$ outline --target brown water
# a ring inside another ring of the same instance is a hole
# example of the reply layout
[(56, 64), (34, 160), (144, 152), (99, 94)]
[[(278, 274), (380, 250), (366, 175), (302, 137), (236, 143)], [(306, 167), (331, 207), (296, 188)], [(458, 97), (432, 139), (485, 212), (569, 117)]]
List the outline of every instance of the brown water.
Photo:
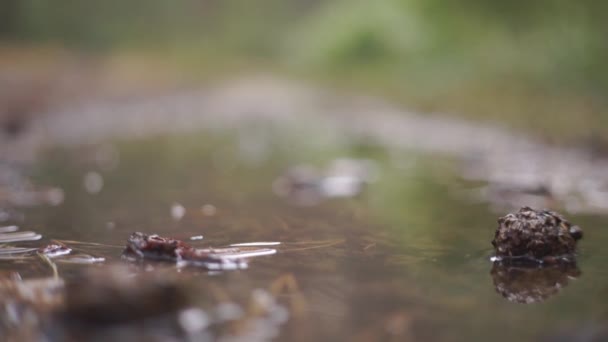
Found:
[[(585, 230), (577, 266), (582, 273), (561, 271), (533, 276), (534, 281), (523, 282), (517, 271), (502, 270), (501, 276), (493, 280), (490, 243), (498, 218), (485, 203), (473, 203), (461, 194), (478, 185), (459, 180), (453, 160), (405, 152), (395, 153), (357, 141), (330, 147), (264, 132), (244, 141), (236, 132), (221, 135), (203, 134), (153, 138), (110, 145), (119, 159), (107, 165), (94, 161), (98, 146), (68, 148), (48, 151), (44, 159), (31, 167), (35, 182), (61, 187), (65, 192), (65, 202), (59, 206), (26, 208), (22, 229), (38, 231), (47, 239), (75, 240), (108, 245), (95, 247), (83, 245), (82, 251), (108, 258), (104, 264), (121, 263), (121, 247), (132, 232), (156, 233), (186, 240), (191, 236), (204, 235), (203, 241), (190, 241), (194, 246), (223, 246), (233, 243), (257, 241), (279, 241), (278, 254), (253, 260), (246, 270), (208, 273), (195, 268), (179, 269), (179, 274), (192, 274), (185, 281), (202, 290), (197, 294), (202, 310), (215, 310), (207, 303), (220, 297), (246, 310), (248, 301), (259, 289), (288, 288), (274, 293), (288, 319), (250, 320), (231, 330), (210, 329), (205, 338), (214, 339), (242, 337), (246, 340), (328, 340), (514, 341), (577, 337), (581, 340), (607, 331), (602, 330), (608, 320), (608, 273), (606, 269), (608, 234), (605, 217), (565, 215)], [(289, 167), (302, 162), (323, 165), (338, 157), (371, 158), (377, 162), (380, 177), (355, 198), (326, 200), (309, 207), (298, 206), (273, 194), (271, 183)], [(547, 297), (544, 301), (528, 304), (511, 302), (496, 291), (495, 284), (515, 282), (514, 288)], [(26, 262), (0, 261), (1, 269), (18, 271), (25, 279), (51, 275), (48, 268)], [(103, 189), (95, 195), (85, 191), (83, 177), (93, 170), (103, 177)], [(57, 264), (59, 275), (68, 279), (83, 268), (103, 266)], [(171, 217), (171, 207), (177, 202), (187, 210), (179, 221)], [(209, 204), (217, 210), (213, 215), (200, 209)], [(15, 243), (27, 247), (38, 243)], [(90, 338), (99, 333), (92, 329)]]

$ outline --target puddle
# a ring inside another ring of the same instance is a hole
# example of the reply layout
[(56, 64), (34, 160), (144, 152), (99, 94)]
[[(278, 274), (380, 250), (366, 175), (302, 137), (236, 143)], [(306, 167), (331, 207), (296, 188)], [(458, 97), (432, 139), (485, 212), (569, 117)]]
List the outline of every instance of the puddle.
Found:
[[(18, 273), (22, 283), (56, 275), (66, 282), (88, 286), (81, 273), (122, 265), (130, 275), (161, 274), (194, 294), (170, 315), (143, 321), (128, 315), (120, 324), (84, 329), (91, 322), (62, 327), (63, 333), (80, 338), (143, 338), (152, 334), (178, 339), (221, 340), (365, 340), (391, 339), (438, 340), (530, 340), (553, 335), (567, 324), (571, 334), (605, 322), (608, 273), (604, 267), (608, 254), (603, 242), (608, 241), (607, 218), (567, 213), (568, 219), (584, 229), (586, 236), (582, 241), (576, 270), (553, 269), (538, 273), (492, 266), (490, 259), (497, 216), (490, 205), (461, 195), (480, 185), (460, 178), (460, 164), (450, 158), (406, 152), (395, 153), (362, 141), (321, 146), (305, 139), (280, 136), (264, 147), (264, 163), (243, 158), (238, 132), (229, 131), (225, 134), (209, 133), (165, 136), (112, 143), (113, 168), (94, 167), (89, 148), (66, 147), (49, 150), (32, 167), (32, 182), (61, 188), (64, 201), (56, 206), (10, 207), (22, 215), (20, 222), (4, 222), (0, 236), (17, 252), (26, 253), (56, 240), (75, 250), (74, 254), (49, 258), (55, 269), (50, 268), (47, 261), (23, 257), (0, 260), (0, 271), (9, 282)], [(246, 269), (214, 270), (148, 261), (130, 263), (120, 258), (128, 237), (137, 231), (180, 239), (195, 248), (226, 247), (277, 251), (251, 260)], [(374, 161), (374, 181), (346, 196), (332, 196), (303, 207), (275, 193), (272, 184), (294, 165), (309, 164), (321, 169), (339, 158)], [(1, 334), (17, 328), (3, 320)], [(50, 333), (44, 320), (31, 325)], [(15, 233), (22, 241), (27, 231), (32, 241), (12, 242)], [(156, 301), (154, 294), (137, 302)], [(148, 333), (136, 328), (148, 326)]]

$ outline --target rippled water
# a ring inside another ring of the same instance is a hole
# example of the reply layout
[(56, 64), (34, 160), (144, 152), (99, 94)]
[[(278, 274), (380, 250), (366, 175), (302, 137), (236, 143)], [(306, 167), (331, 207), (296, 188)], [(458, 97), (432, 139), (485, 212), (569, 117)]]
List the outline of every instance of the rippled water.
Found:
[[(602, 333), (608, 318), (608, 283), (605, 217), (565, 215), (583, 228), (586, 234), (580, 245), (578, 270), (535, 271), (511, 269), (492, 269), (490, 244), (498, 217), (485, 203), (473, 202), (465, 194), (477, 185), (459, 179), (452, 160), (406, 152), (392, 152), (361, 142), (328, 146), (259, 134), (244, 140), (237, 133), (222, 135), (201, 134), (156, 138), (98, 146), (77, 147), (48, 151), (45, 158), (32, 169), (35, 182), (63, 188), (66, 198), (60, 206), (26, 208), (22, 229), (39, 232), (44, 238), (97, 243), (101, 246), (71, 244), (89, 254), (106, 258), (105, 264), (124, 263), (120, 254), (128, 236), (135, 230), (183, 239), (203, 235), (203, 239), (188, 241), (195, 246), (219, 246), (256, 241), (278, 241), (278, 254), (254, 259), (246, 270), (210, 273), (195, 268), (173, 269), (174, 274), (189, 275), (181, 280), (197, 288), (196, 305), (205, 310), (218, 310), (218, 303), (227, 303), (246, 312), (250, 299), (268, 292), (277, 299), (276, 315), (266, 320), (253, 318), (229, 329), (211, 329), (206, 336), (213, 339), (241, 336), (248, 340), (406, 340), (521, 340), (584, 337)], [(354, 198), (328, 199), (312, 206), (299, 206), (273, 193), (272, 182), (294, 164), (307, 163), (322, 166), (339, 157), (369, 158), (377, 162), (379, 179)], [(49, 269), (38, 261), (0, 261), (2, 271), (18, 271), (25, 280), (52, 274)], [(59, 275), (69, 279), (82, 269), (97, 266), (57, 263)], [(14, 244), (24, 247), (42, 245), (44, 241)], [(537, 302), (527, 304), (517, 303), (518, 298), (531, 298)], [(100, 149), (107, 156), (110, 149), (110, 161), (98, 158)], [(148, 271), (153, 272), (160, 265), (150, 264)]]

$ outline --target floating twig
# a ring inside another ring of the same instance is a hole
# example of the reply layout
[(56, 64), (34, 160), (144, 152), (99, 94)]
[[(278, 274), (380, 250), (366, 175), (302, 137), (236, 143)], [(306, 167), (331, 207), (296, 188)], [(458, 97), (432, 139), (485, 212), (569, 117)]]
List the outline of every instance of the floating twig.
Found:
[(47, 255), (40, 253), (36, 254), (51, 267), (53, 274), (53, 278), (55, 279), (59, 279), (59, 275), (58, 270), (56, 265)]
[(121, 248), (124, 248), (124, 246), (116, 245), (104, 244), (100, 243), (90, 242), (71, 240), (59, 240), (57, 239), (53, 241), (55, 241), (66, 244), (75, 244), (92, 246), (99, 247)]
[(228, 246), (235, 247), (244, 247), (263, 246), (272, 246), (279, 245), (282, 243), (280, 242), (248, 242), (246, 243), (241, 243), (231, 244)]

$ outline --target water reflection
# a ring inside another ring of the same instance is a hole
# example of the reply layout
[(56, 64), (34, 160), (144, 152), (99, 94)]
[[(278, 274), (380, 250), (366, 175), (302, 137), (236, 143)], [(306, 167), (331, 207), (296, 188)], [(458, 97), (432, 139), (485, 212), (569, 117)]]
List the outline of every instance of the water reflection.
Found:
[(570, 280), (580, 278), (581, 272), (575, 263), (566, 263), (541, 267), (532, 267), (525, 265), (513, 265), (498, 263), (494, 263), (491, 274), (496, 291), (511, 302), (529, 304), (542, 302), (559, 293), (564, 287), (568, 286)]

